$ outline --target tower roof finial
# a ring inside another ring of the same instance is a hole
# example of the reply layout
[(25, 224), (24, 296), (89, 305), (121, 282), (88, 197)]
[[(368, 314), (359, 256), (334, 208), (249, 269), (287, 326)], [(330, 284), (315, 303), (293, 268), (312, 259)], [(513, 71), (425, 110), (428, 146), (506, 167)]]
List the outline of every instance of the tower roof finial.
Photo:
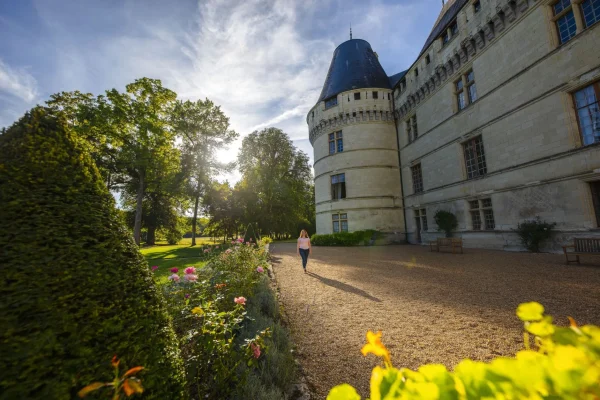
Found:
[(352, 33), (351, 22), (350, 25), (350, 40), (352, 40)]

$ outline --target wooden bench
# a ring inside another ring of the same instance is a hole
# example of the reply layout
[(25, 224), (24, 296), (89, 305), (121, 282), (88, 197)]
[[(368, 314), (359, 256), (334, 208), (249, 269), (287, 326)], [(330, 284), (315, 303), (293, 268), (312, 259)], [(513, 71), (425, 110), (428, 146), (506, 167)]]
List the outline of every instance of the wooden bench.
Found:
[(435, 241), (430, 241), (430, 251), (436, 251), (440, 252), (440, 249), (446, 247), (450, 248), (452, 251), (452, 253), (455, 253), (455, 249), (460, 249), (460, 253), (463, 253), (462, 238), (439, 238)]
[[(579, 255), (600, 255), (600, 238), (574, 238), (574, 245), (562, 246), (565, 255), (567, 264), (574, 262), (580, 263)], [(569, 257), (571, 255), (575, 255), (575, 260), (570, 260)], [(574, 251), (567, 251), (570, 247)]]

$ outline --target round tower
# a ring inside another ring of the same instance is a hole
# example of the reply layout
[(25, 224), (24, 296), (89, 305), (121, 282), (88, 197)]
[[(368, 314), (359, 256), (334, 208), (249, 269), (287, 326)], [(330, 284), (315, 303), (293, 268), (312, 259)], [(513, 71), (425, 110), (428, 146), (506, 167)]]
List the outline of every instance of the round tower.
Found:
[(392, 92), (390, 81), (369, 43), (360, 39), (351, 39), (338, 46), (334, 52), (326, 80), (317, 103), (307, 114), (310, 141), (314, 150), (315, 192), (317, 233), (324, 234), (342, 231), (373, 229), (386, 233), (390, 239), (403, 240), (405, 231), (399, 166), (398, 147), (393, 113)]

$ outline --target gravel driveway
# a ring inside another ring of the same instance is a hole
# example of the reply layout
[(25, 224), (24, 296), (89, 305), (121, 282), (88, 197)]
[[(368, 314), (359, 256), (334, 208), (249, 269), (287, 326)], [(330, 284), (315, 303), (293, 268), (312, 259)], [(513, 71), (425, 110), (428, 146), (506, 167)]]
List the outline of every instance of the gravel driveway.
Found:
[(441, 363), (451, 368), (465, 357), (486, 361), (501, 355), (512, 355), (522, 347), (522, 326), (515, 315), (516, 308), (521, 302), (536, 301), (542, 303), (559, 324), (567, 324), (566, 316), (572, 316), (581, 324), (593, 323), (600, 326), (600, 257), (583, 257), (581, 266), (565, 266), (563, 255), (514, 253), (469, 249), (464, 254), (430, 253), (428, 247), (403, 245), (393, 246), (345, 248), (335, 247), (315, 247), (308, 265), (309, 274), (304, 274), (293, 243), (271, 244), (275, 277), (298, 351), (298, 358), (318, 399), (324, 399), (331, 387), (346, 382), (356, 387), (364, 398), (368, 393), (368, 383), (372, 367), (379, 362), (374, 356), (363, 357), (360, 353), (367, 330), (383, 330), (383, 342), (390, 350), (394, 366), (415, 369), (423, 363)]

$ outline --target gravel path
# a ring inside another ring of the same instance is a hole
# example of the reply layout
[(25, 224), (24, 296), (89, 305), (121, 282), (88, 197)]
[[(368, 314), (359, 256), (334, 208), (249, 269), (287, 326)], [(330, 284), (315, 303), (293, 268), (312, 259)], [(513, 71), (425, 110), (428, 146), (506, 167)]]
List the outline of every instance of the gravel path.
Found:
[(423, 246), (393, 246), (346, 248), (316, 247), (307, 267), (311, 274), (303, 274), (300, 257), (295, 254), (295, 244), (283, 243), (272, 245), (275, 276), (298, 350), (298, 358), (318, 398), (323, 400), (331, 387), (346, 382), (356, 387), (364, 398), (368, 393), (368, 383), (372, 367), (379, 362), (374, 356), (363, 357), (360, 353), (367, 330), (383, 330), (383, 343), (390, 349), (394, 366), (415, 369), (423, 363), (441, 363), (451, 368), (465, 357), (486, 361), (500, 355), (512, 355), (522, 347), (522, 326), (515, 315), (516, 308), (521, 302), (536, 301), (542, 303), (559, 324), (567, 324), (566, 315), (574, 317), (580, 324), (592, 323), (600, 326), (600, 257), (582, 257), (587, 266), (565, 266), (563, 255), (513, 253), (468, 249), (464, 254), (432, 253)]

